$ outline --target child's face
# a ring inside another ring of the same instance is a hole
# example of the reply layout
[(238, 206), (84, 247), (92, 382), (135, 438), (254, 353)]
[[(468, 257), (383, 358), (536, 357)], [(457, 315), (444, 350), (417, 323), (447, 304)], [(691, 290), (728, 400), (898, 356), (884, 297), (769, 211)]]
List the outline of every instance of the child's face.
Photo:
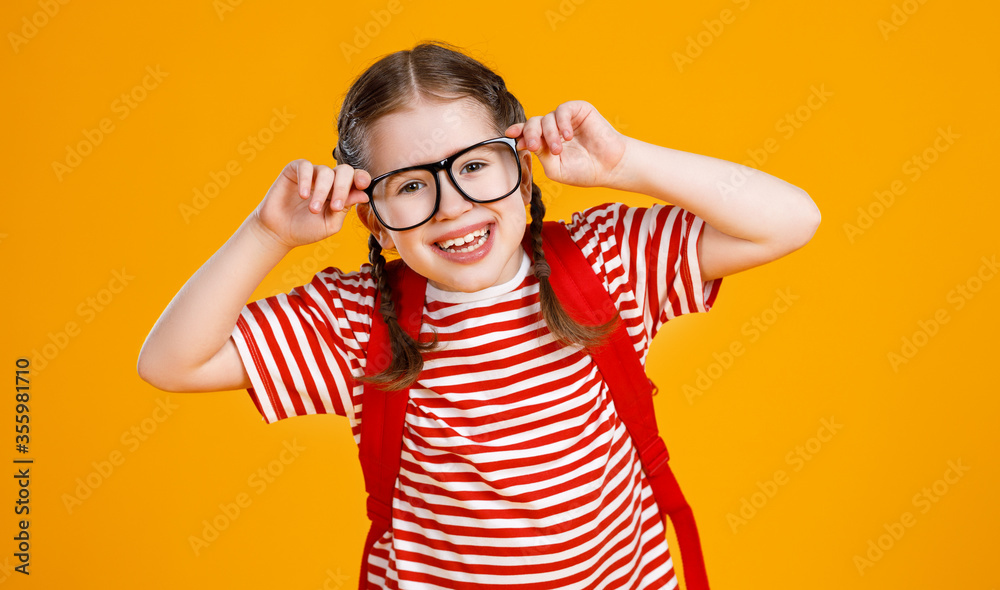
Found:
[[(437, 180), (441, 193), (440, 205), (436, 214), (424, 224), (410, 230), (394, 231), (380, 227), (374, 218), (370, 217), (367, 224), (384, 248), (395, 248), (408, 266), (425, 277), (437, 288), (452, 291), (473, 292), (509, 281), (516, 275), (522, 256), (521, 241), (525, 231), (526, 217), (525, 206), (531, 202), (531, 152), (519, 153), (522, 169), (521, 183), (513, 194), (492, 203), (475, 203), (464, 198), (450, 181), (446, 171), (440, 171)], [(372, 127), (370, 169), (373, 178), (393, 170), (440, 160), (476, 143), (499, 136), (484, 109), (470, 98), (445, 102), (420, 101), (404, 111), (397, 111), (378, 120)], [(473, 239), (460, 248), (472, 250), (460, 253), (454, 244), (447, 252), (437, 243), (473, 234)]]

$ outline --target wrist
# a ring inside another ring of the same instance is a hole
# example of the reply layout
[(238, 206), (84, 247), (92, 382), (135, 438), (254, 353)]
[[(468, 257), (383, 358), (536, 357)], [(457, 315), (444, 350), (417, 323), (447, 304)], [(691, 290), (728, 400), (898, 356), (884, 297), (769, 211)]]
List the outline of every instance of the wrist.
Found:
[(643, 142), (623, 135), (625, 144), (622, 155), (615, 167), (608, 173), (608, 181), (604, 187), (629, 192), (642, 192), (643, 181), (642, 174), (643, 168), (641, 164), (646, 146)]
[(255, 242), (266, 252), (282, 258), (295, 248), (293, 246), (286, 243), (282, 240), (261, 222), (256, 210), (248, 216), (238, 231), (242, 231), (252, 236)]

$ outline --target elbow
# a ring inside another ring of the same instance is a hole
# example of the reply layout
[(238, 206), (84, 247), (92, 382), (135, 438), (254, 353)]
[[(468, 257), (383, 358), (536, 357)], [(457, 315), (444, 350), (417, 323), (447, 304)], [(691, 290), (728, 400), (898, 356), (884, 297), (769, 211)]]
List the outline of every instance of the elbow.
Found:
[(140, 352), (137, 362), (136, 370), (140, 379), (157, 389), (168, 392), (178, 392), (176, 386), (170, 378), (171, 371), (165, 370), (157, 365), (148, 353)]
[(150, 385), (158, 389), (163, 389), (159, 376), (155, 368), (151, 366), (146, 356), (140, 353), (136, 367), (137, 373), (140, 379)]
[(814, 236), (821, 221), (821, 215), (819, 209), (803, 190), (803, 198), (792, 207), (785, 209), (782, 221), (776, 227), (767, 241), (766, 246), (769, 252), (768, 260), (776, 260), (804, 247)]
[(803, 235), (803, 246), (810, 241), (815, 234), (821, 222), (821, 213), (818, 207), (812, 199), (805, 193), (805, 198), (807, 202), (805, 207), (806, 211), (803, 215), (802, 227)]
[(805, 246), (814, 236), (821, 222), (821, 213), (814, 201), (810, 198), (808, 194), (802, 191), (802, 196), (798, 205), (790, 215), (789, 225), (786, 234), (786, 245), (789, 253)]

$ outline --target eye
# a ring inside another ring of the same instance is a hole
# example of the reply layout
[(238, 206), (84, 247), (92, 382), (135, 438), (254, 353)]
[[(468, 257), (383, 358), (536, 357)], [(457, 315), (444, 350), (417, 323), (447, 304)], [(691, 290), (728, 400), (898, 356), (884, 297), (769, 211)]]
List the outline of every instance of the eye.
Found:
[(411, 194), (420, 190), (424, 186), (423, 183), (416, 181), (411, 181), (404, 184), (399, 188), (398, 193), (401, 194)]
[(481, 162), (471, 162), (464, 165), (461, 170), (461, 174), (480, 172), (488, 164)]

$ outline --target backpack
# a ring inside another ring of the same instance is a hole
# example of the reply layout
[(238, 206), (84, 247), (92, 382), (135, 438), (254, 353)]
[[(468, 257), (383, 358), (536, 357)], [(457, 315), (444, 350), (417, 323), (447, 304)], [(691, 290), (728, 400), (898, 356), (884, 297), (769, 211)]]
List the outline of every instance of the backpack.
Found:
[[(682, 558), (685, 587), (689, 590), (709, 590), (698, 533), (692, 513), (668, 464), (668, 451), (657, 429), (652, 398), (656, 388), (648, 378), (623, 323), (619, 322), (606, 343), (590, 353), (608, 386), (617, 410), (638, 452), (643, 469), (653, 491), (665, 529), (667, 515), (674, 525)], [(368, 559), (374, 543), (391, 529), (392, 498), (399, 471), (405, 411), (408, 399), (408, 390), (384, 391), (373, 384), (364, 384), (363, 413), (359, 451), (367, 494), (367, 514), (372, 523), (365, 543), (359, 585), (361, 590), (367, 587)], [(543, 227), (543, 246), (551, 271), (550, 282), (560, 301), (574, 319), (586, 324), (601, 325), (617, 314), (614, 303), (562, 222), (544, 222)], [(418, 338), (427, 280), (410, 269), (400, 259), (385, 264), (399, 324), (414, 339)], [(380, 298), (377, 294), (368, 348), (366, 375), (374, 375), (389, 366), (391, 352), (387, 328), (379, 312)], [(523, 245), (531, 257), (531, 238), (527, 230)]]

